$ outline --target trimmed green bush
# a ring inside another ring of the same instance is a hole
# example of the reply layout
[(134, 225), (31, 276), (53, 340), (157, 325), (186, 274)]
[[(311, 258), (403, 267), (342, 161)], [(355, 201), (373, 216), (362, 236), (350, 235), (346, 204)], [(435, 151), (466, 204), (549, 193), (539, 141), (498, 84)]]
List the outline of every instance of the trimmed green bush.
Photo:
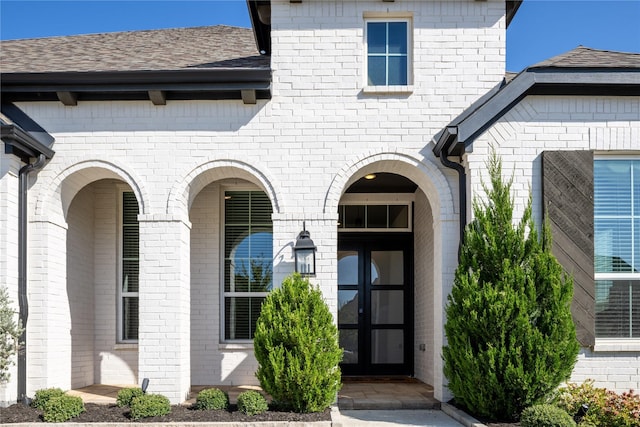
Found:
[(0, 385), (6, 382), (10, 379), (9, 368), (15, 363), (13, 356), (17, 354), (21, 345), (20, 338), (24, 330), (21, 326), (21, 322), (16, 321), (16, 313), (10, 302), (9, 296), (7, 291), (7, 287), (3, 285), (0, 288)]
[(284, 280), (281, 287), (274, 290), (268, 295), (262, 305), (261, 313), (257, 320), (254, 338), (254, 352), (259, 365), (256, 375), (264, 391), (270, 395), (282, 407), (286, 407), (298, 412), (320, 412), (330, 406), (334, 401), (341, 386), (341, 373), (338, 365), (343, 355), (338, 342), (338, 330), (319, 289), (312, 287), (308, 280), (295, 273)]
[(36, 391), (33, 401), (31, 402), (31, 406), (38, 409), (43, 410), (46, 404), (50, 399), (54, 397), (58, 397), (63, 395), (66, 393), (62, 389), (58, 388), (49, 388), (45, 389), (41, 389)]
[(85, 411), (84, 405), (81, 397), (63, 394), (59, 395), (51, 396), (44, 405), (43, 412), (43, 419), (47, 422), (64, 422), (79, 415)]
[(521, 416), (520, 422), (522, 427), (575, 427), (576, 423), (568, 413), (558, 407), (548, 404), (541, 404), (539, 405), (535, 405), (525, 409)]
[(142, 396), (144, 393), (141, 388), (134, 387), (129, 388), (125, 388), (120, 390), (117, 395), (116, 401), (117, 407), (129, 407), (133, 399), (136, 397)]
[(579, 425), (605, 427), (635, 427), (640, 426), (640, 396), (631, 391), (619, 394), (607, 389), (594, 387), (594, 381), (590, 380), (579, 384), (568, 384), (557, 391), (554, 403), (567, 412), (575, 415), (582, 405), (587, 405), (589, 409)]
[(239, 394), (237, 400), (238, 410), (243, 413), (247, 415), (255, 415), (263, 413), (268, 410), (268, 405), (266, 400), (264, 396), (258, 392), (253, 390), (249, 390)]
[(229, 397), (227, 393), (219, 389), (215, 388), (211, 388), (209, 389), (205, 389), (199, 392), (196, 399), (195, 407), (200, 410), (227, 410), (229, 406)]
[(171, 412), (170, 402), (168, 398), (159, 394), (143, 394), (143, 395), (133, 398), (130, 405), (130, 415), (131, 419), (136, 420), (143, 418), (166, 415)]
[(570, 309), (573, 290), (573, 279), (565, 275), (563, 269), (551, 252), (551, 232), (547, 223), (543, 224), (540, 237), (532, 216), (532, 203), (530, 198), (519, 221), (515, 222), (513, 216), (514, 204), (511, 194), (512, 180), (503, 181), (501, 161), (493, 151), (487, 165), (491, 186), (483, 184), (488, 201), (473, 200), (474, 219), (466, 228), (452, 290), (448, 298), (445, 329), (448, 343), (443, 349), (444, 372), (449, 381), (448, 386), (457, 402), (473, 414), (489, 420), (509, 421), (516, 420), (525, 408), (543, 402), (544, 398), (570, 376), (577, 358), (579, 346)]

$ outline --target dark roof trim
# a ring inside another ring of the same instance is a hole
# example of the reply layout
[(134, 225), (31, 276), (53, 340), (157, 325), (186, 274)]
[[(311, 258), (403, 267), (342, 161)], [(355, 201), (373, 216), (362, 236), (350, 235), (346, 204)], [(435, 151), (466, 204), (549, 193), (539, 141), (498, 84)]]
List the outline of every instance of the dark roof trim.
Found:
[(506, 0), (506, 23), (507, 29), (517, 12), (521, 5), (523, 1), (524, 0)]
[(55, 139), (16, 106), (8, 103), (2, 103), (0, 121), (0, 135), (1, 139), (5, 144), (5, 152), (16, 155), (22, 159), (25, 163), (29, 163), (29, 158), (37, 157), (42, 154), (48, 159), (51, 159), (55, 153), (50, 147)]
[(437, 137), (436, 144), (433, 150), (434, 154), (439, 157), (445, 148), (448, 155), (461, 155), (474, 140), (521, 100), (525, 97), (531, 95), (591, 95), (640, 96), (640, 70), (618, 69), (574, 69), (570, 71), (554, 69), (545, 69), (536, 68), (525, 70), (507, 84), (503, 81), (482, 98), (466, 110), (449, 124)]
[(242, 99), (242, 91), (250, 90), (255, 91), (257, 99), (271, 99), (271, 70), (266, 68), (262, 69), (250, 68), (208, 68), (206, 69), (190, 69), (163, 71), (72, 72), (30, 73), (2, 73), (1, 78), (1, 89), (4, 100), (12, 102), (62, 100), (59, 95), (65, 95), (62, 99), (69, 99), (71, 95), (77, 100), (150, 100), (150, 94), (157, 99), (157, 91), (162, 92), (166, 100), (213, 99)]
[(249, 10), (249, 16), (251, 21), (258, 50), (262, 55), (271, 55), (271, 4), (270, 0), (247, 0), (247, 6)]

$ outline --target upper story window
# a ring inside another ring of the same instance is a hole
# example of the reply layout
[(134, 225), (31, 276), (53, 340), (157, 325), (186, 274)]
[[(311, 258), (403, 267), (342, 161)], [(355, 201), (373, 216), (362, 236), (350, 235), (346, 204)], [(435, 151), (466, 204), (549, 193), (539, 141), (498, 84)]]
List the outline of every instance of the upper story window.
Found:
[(640, 338), (640, 159), (636, 158), (608, 159), (604, 158), (594, 161), (594, 218), (595, 246), (596, 338)]
[(406, 19), (372, 19), (366, 21), (367, 79), (367, 86), (406, 86), (410, 84), (410, 21)]

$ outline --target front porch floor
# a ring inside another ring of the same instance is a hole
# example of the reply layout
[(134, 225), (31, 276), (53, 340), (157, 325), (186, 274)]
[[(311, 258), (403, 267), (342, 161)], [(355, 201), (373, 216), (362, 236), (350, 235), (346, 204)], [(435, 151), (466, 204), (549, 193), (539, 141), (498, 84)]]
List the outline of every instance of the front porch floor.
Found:
[[(377, 378), (373, 379), (354, 379), (344, 378), (343, 386), (338, 395), (338, 406), (340, 410), (363, 409), (440, 409), (440, 403), (433, 396), (433, 387), (414, 379)], [(85, 403), (115, 404), (118, 391), (127, 387), (137, 387), (133, 385), (106, 385), (97, 384), (69, 391), (69, 394), (80, 396)], [(188, 399), (182, 404), (189, 405), (194, 403), (198, 392), (207, 388), (216, 387), (228, 393), (232, 404), (236, 404), (238, 394), (247, 390), (261, 390), (260, 386), (210, 386), (199, 385), (192, 386)]]

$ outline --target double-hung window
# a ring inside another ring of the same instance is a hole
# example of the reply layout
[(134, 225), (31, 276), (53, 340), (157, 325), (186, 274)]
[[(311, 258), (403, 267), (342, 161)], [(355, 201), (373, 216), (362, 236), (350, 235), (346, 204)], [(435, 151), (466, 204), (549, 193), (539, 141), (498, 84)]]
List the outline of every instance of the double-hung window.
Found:
[(406, 19), (372, 19), (366, 21), (367, 81), (367, 86), (405, 86), (410, 84), (410, 21)]
[(119, 326), (118, 337), (120, 342), (130, 342), (138, 340), (139, 274), (139, 242), (138, 203), (134, 193), (125, 191), (121, 193), (121, 225), (120, 276), (118, 322)]
[(640, 339), (640, 158), (610, 158), (605, 157), (594, 160), (594, 193), (595, 269), (596, 338)]
[(272, 260), (273, 256), (272, 209), (271, 203), (267, 195), (260, 191), (225, 191), (224, 202), (224, 279), (223, 287), (224, 301), (224, 341), (253, 340), (256, 320), (260, 313), (261, 305), (268, 292), (272, 289)]

